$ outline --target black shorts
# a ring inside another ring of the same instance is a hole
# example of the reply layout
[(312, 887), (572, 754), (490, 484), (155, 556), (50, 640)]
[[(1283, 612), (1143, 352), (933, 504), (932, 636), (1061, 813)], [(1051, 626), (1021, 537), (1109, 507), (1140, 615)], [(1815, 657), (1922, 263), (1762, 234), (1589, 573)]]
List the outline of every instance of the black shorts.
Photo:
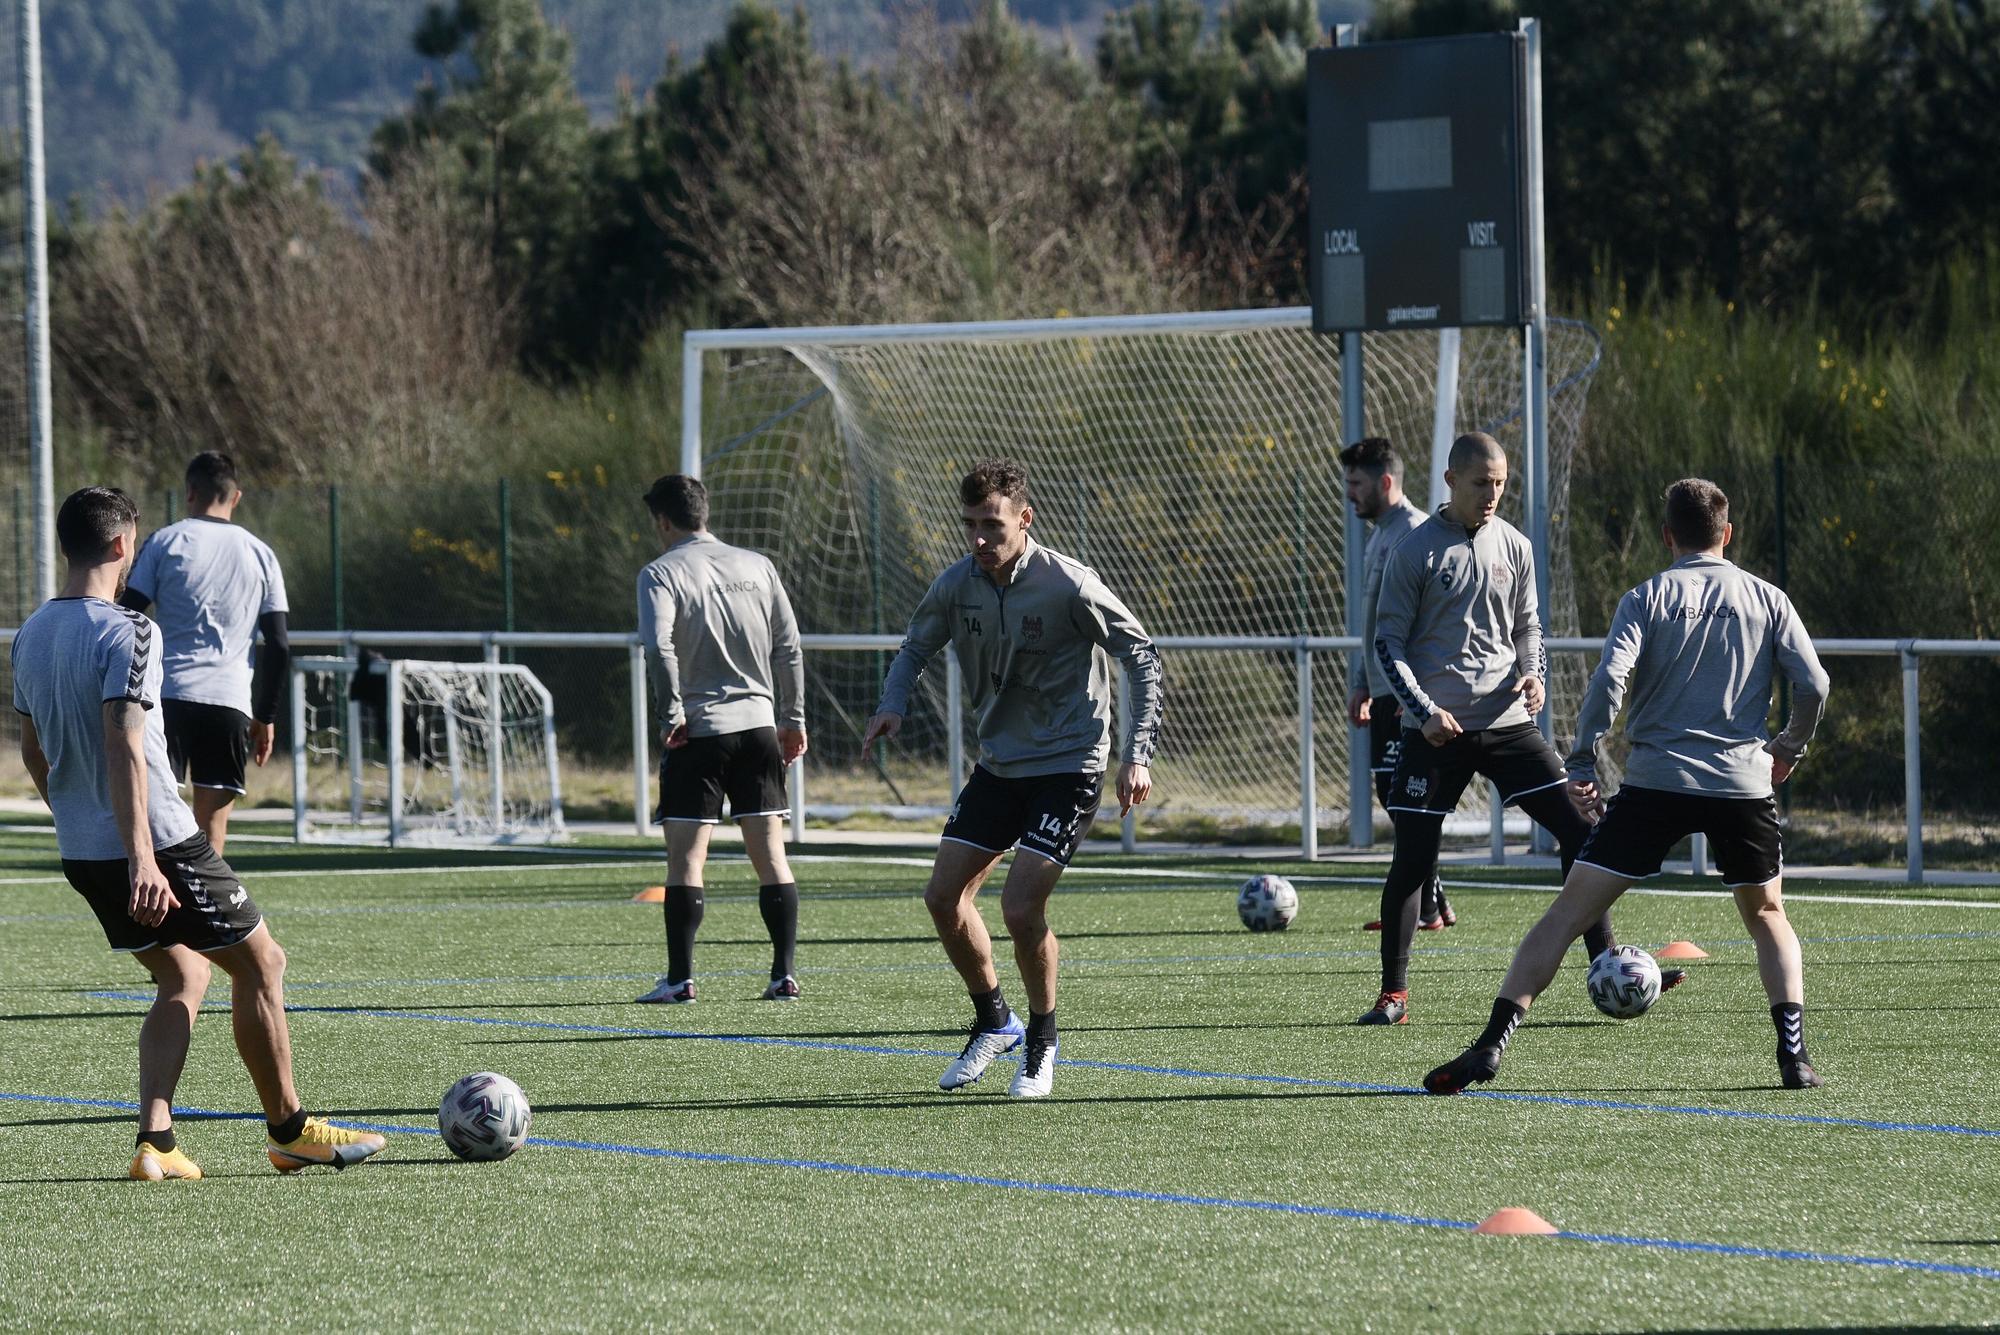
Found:
[(1705, 835), (1725, 883), (1731, 888), (1765, 884), (1782, 873), (1782, 838), (1775, 797), (1731, 798), (1626, 785), (1609, 799), (1606, 810), (1584, 843), (1576, 861), (1635, 881), (1659, 874), (1668, 851), (1683, 838), (1697, 832)]
[(230, 866), (215, 852), (205, 834), (198, 833), (181, 843), (155, 851), (158, 865), (180, 902), (157, 927), (143, 926), (129, 916), (130, 886), (127, 860), (62, 860), (62, 869), (71, 886), (91, 905), (114, 952), (132, 952), (163, 945), (182, 945), (205, 953), (236, 945), (248, 937), (262, 921), (260, 912)]
[(1101, 799), (1103, 774), (1070, 772), (1018, 778), (1002, 778), (977, 765), (956, 801), (941, 838), (998, 854), (1016, 845), (1067, 868), (1079, 843), (1090, 828)]
[(1370, 706), (1370, 771), (1376, 775), (1391, 774), (1397, 769), (1403, 747), (1402, 707), (1398, 698), (1392, 694), (1372, 698)]
[(1415, 730), (1407, 730), (1385, 805), (1390, 812), (1447, 816), (1455, 807), (1474, 774), (1483, 775), (1498, 786), (1504, 803), (1512, 803), (1527, 794), (1566, 783), (1566, 773), (1560, 757), (1534, 724), (1526, 723), (1505, 728), (1464, 732), (1442, 746), (1433, 746)]
[(726, 795), (731, 819), (789, 814), (785, 770), (774, 727), (765, 727), (718, 735), (692, 737), (685, 746), (664, 752), (660, 766), (661, 818), (664, 822), (720, 823)]
[(168, 699), (161, 700), (162, 718), (170, 759), (177, 782), (243, 795), (250, 754), (250, 716), (227, 706)]

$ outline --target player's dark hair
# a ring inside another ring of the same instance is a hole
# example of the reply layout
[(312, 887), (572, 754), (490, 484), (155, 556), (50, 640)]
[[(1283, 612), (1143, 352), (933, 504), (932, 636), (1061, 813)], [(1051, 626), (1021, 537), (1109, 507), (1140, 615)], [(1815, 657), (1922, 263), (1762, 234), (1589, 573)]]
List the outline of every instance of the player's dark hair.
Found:
[(1504, 449), (1493, 435), (1477, 431), (1464, 434), (1455, 439), (1448, 454), (1448, 466), (1454, 473), (1480, 460), (1505, 457)]
[(676, 527), (691, 532), (706, 529), (709, 510), (707, 489), (700, 479), (687, 475), (673, 474), (659, 477), (645, 495), (645, 501), (652, 514), (665, 518)]
[(66, 559), (73, 564), (94, 564), (102, 561), (108, 554), (114, 539), (126, 528), (137, 524), (140, 512), (132, 499), (117, 488), (92, 486), (74, 492), (65, 499), (56, 516), (56, 530), (59, 545)]
[(1343, 468), (1359, 470), (1377, 478), (1385, 475), (1400, 479), (1403, 474), (1403, 464), (1392, 443), (1384, 437), (1367, 437), (1349, 445), (1340, 452), (1339, 460)]
[(236, 469), (232, 458), (224, 452), (210, 450), (199, 453), (189, 463), (186, 472), (186, 486), (197, 504), (205, 505), (228, 500), (238, 489)]
[(962, 503), (967, 506), (975, 506), (996, 495), (1014, 502), (1018, 508), (1028, 505), (1028, 483), (1025, 467), (1012, 459), (1001, 457), (979, 460), (962, 480), (960, 490)]
[(1665, 492), (1667, 526), (1679, 548), (1689, 551), (1709, 550), (1721, 544), (1729, 518), (1729, 503), (1726, 494), (1713, 482), (1699, 478), (1686, 478), (1671, 484)]

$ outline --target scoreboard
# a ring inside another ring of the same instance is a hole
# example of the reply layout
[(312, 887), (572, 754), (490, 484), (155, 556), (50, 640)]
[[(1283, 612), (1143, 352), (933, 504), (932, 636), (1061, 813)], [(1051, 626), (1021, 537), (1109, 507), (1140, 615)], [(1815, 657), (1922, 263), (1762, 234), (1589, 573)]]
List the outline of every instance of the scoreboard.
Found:
[(1529, 259), (1531, 190), (1528, 154), (1528, 48), (1525, 34), (1514, 32), (1316, 48), (1308, 52), (1309, 246), (1313, 328), (1321, 333), (1525, 324), (1535, 316)]

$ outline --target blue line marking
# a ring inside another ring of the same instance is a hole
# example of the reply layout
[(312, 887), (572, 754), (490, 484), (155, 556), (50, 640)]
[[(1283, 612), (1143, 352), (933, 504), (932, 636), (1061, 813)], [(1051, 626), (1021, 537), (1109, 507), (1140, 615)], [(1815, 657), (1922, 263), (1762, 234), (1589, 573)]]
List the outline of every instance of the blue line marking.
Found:
[[(723, 1166), (777, 1168), (1125, 1202), (1265, 1212), (1471, 1233), (1475, 1222), (1380, 1210), (1062, 1183), (825, 1160), (744, 1155), (533, 1136), (525, 1144), (544, 1148), (615, 1154)], [(1860, 1266), (2000, 1281), (2000, 1268), (1899, 1258), (1563, 1230), (1552, 1236), (1575, 1242), (1728, 1257)], [(136, 1102), (0, 1092), (0, 1100), (137, 1110)], [(394, 1124), (341, 1120), (339, 1125), (386, 1134), (437, 1136), (437, 1130)], [(187, 1117), (249, 1119), (257, 1115), (175, 1109)]]
[[(882, 1056), (948, 1058), (958, 1055), (954, 1051), (783, 1038), (762, 1035), (738, 1035), (500, 1017), (435, 1014), (415, 1011), (336, 1006), (286, 1007), (289, 1012), (579, 1033), (604, 1034)], [(1870, 1131), (2000, 1138), (2000, 1130), (1953, 1124), (1905, 1122), (1659, 1104), (1506, 1091), (1468, 1090), (1457, 1097), (1606, 1111), (1659, 1113), (1790, 1124), (1831, 1126)], [(1231, 1072), (1064, 1057), (1061, 1065), (1082, 1069), (1170, 1078), (1420, 1095), (1424, 1092), (1416, 1086), (1258, 1073)], [(85, 994), (93, 999), (148, 1002), (154, 998), (143, 994), (94, 992)]]

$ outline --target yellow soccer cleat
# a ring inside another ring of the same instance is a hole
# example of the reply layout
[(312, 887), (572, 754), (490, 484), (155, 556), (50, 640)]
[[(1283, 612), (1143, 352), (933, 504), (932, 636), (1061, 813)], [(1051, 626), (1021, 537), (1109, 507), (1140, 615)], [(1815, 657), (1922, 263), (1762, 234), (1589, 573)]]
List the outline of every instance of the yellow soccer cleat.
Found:
[(178, 1148), (162, 1151), (149, 1143), (140, 1142), (129, 1169), (129, 1178), (140, 1181), (159, 1181), (169, 1179), (198, 1180), (203, 1177), (202, 1171), (194, 1161)]
[(274, 1140), (267, 1140), (267, 1154), (272, 1165), (281, 1173), (294, 1173), (311, 1166), (324, 1165), (338, 1170), (359, 1163), (386, 1147), (386, 1139), (381, 1134), (349, 1130), (335, 1126), (319, 1118), (308, 1117), (297, 1139), (281, 1144)]

